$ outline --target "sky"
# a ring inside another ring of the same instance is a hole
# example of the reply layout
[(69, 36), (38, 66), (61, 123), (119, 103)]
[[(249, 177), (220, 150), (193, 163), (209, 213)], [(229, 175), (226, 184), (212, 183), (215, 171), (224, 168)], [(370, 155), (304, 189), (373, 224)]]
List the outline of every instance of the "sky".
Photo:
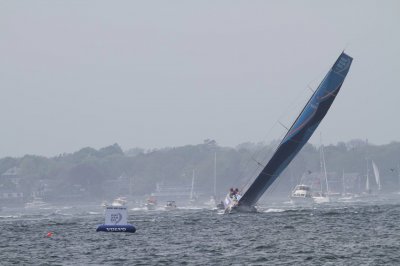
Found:
[(98, 148), (117, 143), (125, 150), (135, 147), (149, 149), (202, 143), (206, 139), (214, 139), (221, 146), (235, 146), (244, 142), (268, 142), (281, 138), (286, 129), (277, 122), (289, 127), (305, 103), (338, 56), (344, 49), (354, 60), (344, 85), (327, 115), (309, 142), (320, 144), (320, 134), (325, 145), (353, 139), (367, 139), (376, 145), (400, 140), (399, 105), (400, 87), (400, 1), (311, 1), (307, 0), (291, 1), (106, 1), (102, 0), (82, 1), (30, 1), (0, 0), (0, 90), (1, 94), (0, 115), (0, 157), (30, 154), (49, 156), (76, 151), (84, 147)]

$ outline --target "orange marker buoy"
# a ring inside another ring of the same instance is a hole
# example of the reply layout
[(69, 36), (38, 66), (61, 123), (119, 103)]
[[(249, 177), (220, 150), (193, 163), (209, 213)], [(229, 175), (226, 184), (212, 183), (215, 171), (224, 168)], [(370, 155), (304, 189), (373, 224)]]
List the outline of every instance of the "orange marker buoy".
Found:
[(53, 233), (52, 232), (48, 232), (47, 235), (47, 237), (52, 237)]

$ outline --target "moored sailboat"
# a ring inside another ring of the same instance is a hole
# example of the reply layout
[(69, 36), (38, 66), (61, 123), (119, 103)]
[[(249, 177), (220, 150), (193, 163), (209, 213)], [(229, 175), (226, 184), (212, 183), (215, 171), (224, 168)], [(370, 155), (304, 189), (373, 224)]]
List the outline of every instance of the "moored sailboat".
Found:
[[(324, 151), (323, 145), (321, 145), (320, 150), (320, 163), (321, 167), (320, 182), (320, 191), (315, 193), (314, 192), (313, 198), (312, 196), (314, 202), (319, 204), (324, 203), (330, 202), (329, 191), (328, 177), (327, 173), (326, 166)], [(323, 183), (325, 183), (326, 189), (326, 193), (323, 192)]]
[(373, 170), (377, 186), (378, 193), (382, 189), (380, 175), (379, 170), (377, 166), (373, 160), (372, 162)]

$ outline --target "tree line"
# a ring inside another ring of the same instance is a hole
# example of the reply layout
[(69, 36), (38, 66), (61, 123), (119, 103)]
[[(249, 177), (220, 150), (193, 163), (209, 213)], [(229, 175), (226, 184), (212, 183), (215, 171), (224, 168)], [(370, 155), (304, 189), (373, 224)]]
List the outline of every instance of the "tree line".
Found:
[[(137, 196), (145, 196), (154, 191), (157, 183), (172, 186), (190, 186), (194, 169), (196, 190), (204, 194), (212, 195), (214, 186), (214, 175), (216, 171), (216, 184), (218, 196), (223, 196), (230, 187), (237, 187), (242, 188), (253, 180), (272, 155), (276, 147), (277, 141), (268, 144), (262, 143), (243, 143), (235, 147), (221, 147), (213, 140), (206, 140), (200, 144), (149, 150), (136, 148), (124, 151), (117, 143), (97, 150), (89, 147), (83, 148), (77, 152), (51, 157), (28, 155), (18, 158), (7, 157), (0, 159), (0, 170), (1, 176), (0, 187), (3, 191), (17, 189), (21, 190), (27, 195), (31, 195), (36, 190), (45, 189), (52, 198), (67, 196), (86, 197), (96, 199), (105, 198), (109, 193), (122, 194), (131, 194)], [(366, 174), (368, 161), (373, 160), (379, 167), (381, 173), (383, 189), (388, 191), (399, 185), (400, 149), (400, 142), (394, 142), (383, 145), (372, 145), (362, 140), (353, 140), (346, 143), (342, 142), (324, 147), (327, 170), (334, 173), (358, 173), (361, 178)], [(304, 173), (320, 172), (320, 156), (318, 147), (308, 143), (282, 174), (274, 188), (274, 193), (278, 195), (286, 195)], [(14, 167), (17, 171), (18, 182), (3, 173)], [(123, 184), (110, 192), (108, 188), (111, 183), (118, 183), (118, 179)]]

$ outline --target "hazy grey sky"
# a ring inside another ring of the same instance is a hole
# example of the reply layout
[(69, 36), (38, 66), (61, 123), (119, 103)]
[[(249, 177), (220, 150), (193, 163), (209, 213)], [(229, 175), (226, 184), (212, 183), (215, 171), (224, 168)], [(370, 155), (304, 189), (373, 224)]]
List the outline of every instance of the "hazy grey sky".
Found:
[[(315, 88), (343, 49), (354, 58), (351, 70), (339, 95), (319, 129), (326, 144), (358, 138), (368, 138), (372, 143), (381, 144), (400, 139), (399, 105), (400, 85), (400, 1), (156, 1), (8, 1), (0, 0), (0, 77), (1, 91), (0, 118), (0, 156), (20, 156), (25, 154), (54, 155), (64, 152), (71, 152), (86, 146), (98, 148), (117, 142), (125, 149), (137, 146), (147, 148), (196, 144), (207, 138), (215, 139), (219, 144), (233, 146), (245, 141), (269, 141), (280, 137), (285, 131), (279, 125), (269, 132), (278, 119), (289, 126), (311, 93), (307, 86)], [(319, 133), (310, 142), (319, 143)]]

